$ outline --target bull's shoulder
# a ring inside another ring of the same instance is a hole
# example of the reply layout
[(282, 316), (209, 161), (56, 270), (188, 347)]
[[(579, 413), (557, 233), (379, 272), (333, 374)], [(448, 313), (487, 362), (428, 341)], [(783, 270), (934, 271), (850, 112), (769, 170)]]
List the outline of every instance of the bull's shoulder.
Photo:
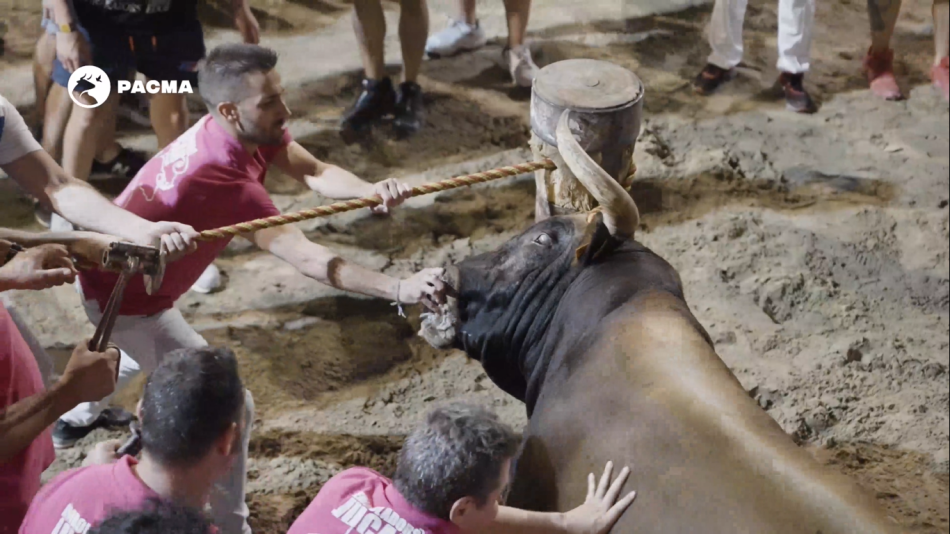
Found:
[(606, 318), (603, 324), (605, 328), (626, 332), (635, 326), (642, 334), (649, 333), (650, 337), (671, 338), (698, 338), (711, 346), (711, 339), (705, 329), (692, 313), (688, 305), (680, 296), (667, 291), (657, 290), (647, 290), (638, 293), (634, 298), (618, 308)]

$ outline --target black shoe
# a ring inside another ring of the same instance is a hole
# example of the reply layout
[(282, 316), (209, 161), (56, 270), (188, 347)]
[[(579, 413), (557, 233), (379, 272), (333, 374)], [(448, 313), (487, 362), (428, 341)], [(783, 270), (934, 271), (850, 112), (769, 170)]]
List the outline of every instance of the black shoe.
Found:
[(106, 162), (100, 162), (94, 159), (91, 170), (90, 176), (96, 176), (111, 177), (131, 180), (147, 162), (148, 160), (143, 153), (129, 149), (123, 147), (117, 156), (110, 161)]
[(372, 80), (364, 79), (362, 83), (363, 90), (354, 104), (345, 114), (340, 127), (340, 134), (346, 144), (351, 144), (357, 141), (359, 137), (369, 130), (373, 123), (392, 113), (396, 102), (396, 94), (390, 78), (386, 77), (381, 80)]
[(777, 82), (783, 87), (786, 101), (786, 106), (788, 110), (800, 113), (813, 113), (817, 111), (817, 107), (808, 93), (803, 86), (803, 74), (794, 74), (782, 72)]
[(734, 69), (724, 69), (712, 64), (707, 64), (693, 82), (694, 89), (697, 93), (705, 95), (711, 94), (715, 91), (723, 84), (735, 78), (736, 74)]
[(395, 106), (393, 126), (399, 136), (407, 136), (415, 133), (420, 130), (424, 122), (424, 118), (425, 114), (422, 89), (416, 82), (403, 82), (399, 87), (397, 99)]
[(60, 419), (55, 423), (52, 433), (53, 444), (56, 449), (64, 449), (72, 447), (80, 440), (88, 435), (97, 428), (105, 428), (110, 429), (127, 428), (134, 418), (132, 414), (119, 408), (108, 408), (102, 412), (94, 422), (87, 426), (74, 426)]

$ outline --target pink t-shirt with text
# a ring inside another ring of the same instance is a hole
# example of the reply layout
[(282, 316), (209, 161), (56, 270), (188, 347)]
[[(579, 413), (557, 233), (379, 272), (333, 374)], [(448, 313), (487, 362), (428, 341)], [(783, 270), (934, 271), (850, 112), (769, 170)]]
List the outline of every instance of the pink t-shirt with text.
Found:
[[(42, 473), (54, 462), (55, 456), (50, 430), (47, 429), (19, 454), (0, 465), (0, 534), (14, 534), (26, 514), (31, 501), (40, 489)], [(34, 356), (5, 307), (0, 302), (0, 411), (31, 396), (41, 393), (45, 390), (43, 380)]]
[[(114, 203), (151, 222), (168, 221), (189, 224), (198, 232), (280, 214), (263, 186), (268, 166), (280, 151), (292, 141), (287, 130), (280, 146), (260, 146), (254, 154), (248, 153), (241, 143), (225, 131), (209, 114), (154, 157), (145, 165)], [(187, 291), (230, 242), (230, 238), (199, 243), (197, 251), (167, 265), (163, 283), (157, 294), (149, 296), (146, 292), (142, 275), (133, 277), (127, 285), (120, 315), (152, 315), (173, 307), (176, 300)], [(83, 273), (79, 276), (85, 298), (97, 301), (103, 310), (119, 274), (103, 271)]]
[(138, 462), (127, 454), (115, 463), (85, 467), (63, 472), (43, 487), (32, 504), (18, 534), (83, 534), (107, 517), (114, 510), (131, 510), (139, 508), (149, 500), (159, 498), (157, 494), (149, 488), (137, 477), (131, 468)]
[(415, 509), (401, 496), (391, 481), (375, 471), (365, 468), (352, 468), (339, 474), (327, 482), (309, 506), (293, 524), (287, 534), (350, 534), (354, 533), (371, 534), (459, 534), (459, 529), (453, 523), (427, 515)]

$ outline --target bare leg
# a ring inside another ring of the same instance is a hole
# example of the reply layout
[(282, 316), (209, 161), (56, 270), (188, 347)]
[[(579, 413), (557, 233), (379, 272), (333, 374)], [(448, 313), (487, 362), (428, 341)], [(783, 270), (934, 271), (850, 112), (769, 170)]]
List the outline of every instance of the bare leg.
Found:
[(530, 14), (531, 0), (504, 0), (506, 12), (507, 22), (509, 36), (508, 43), (511, 48), (515, 48), (524, 44), (526, 31)]
[(872, 35), (871, 53), (878, 53), (890, 50), (890, 42), (902, 4), (901, 0), (868, 0), (868, 12)]
[(950, 50), (950, 16), (950, 0), (935, 0), (933, 6), (935, 49), (935, 58), (931, 73), (932, 83), (941, 93), (944, 99), (950, 101), (950, 59), (947, 54)]
[(460, 16), (468, 25), (474, 25), (477, 21), (476, 0), (460, 0), (460, 7), (461, 11)]
[[(163, 149), (187, 130), (189, 117), (185, 95), (181, 94), (171, 94), (159, 93), (151, 96), (150, 107), (150, 116), (153, 128), (157, 137), (159, 150)], [(115, 119), (115, 111), (113, 111), (113, 126)]]
[(935, 49), (935, 58), (934, 65), (939, 65), (942, 60), (950, 55), (950, 1), (946, 0), (936, 0), (933, 6)]
[(404, 82), (416, 82), (419, 73), (425, 52), (426, 40), (428, 36), (429, 25), (428, 12), (426, 0), (400, 0), (401, 10), (399, 24), (399, 33), (404, 66)]
[(57, 84), (52, 84), (49, 88), (45, 101), (45, 110), (43, 114), (43, 133), (41, 143), (43, 148), (54, 160), (59, 161), (62, 156), (62, 147), (65, 130), (69, 121), (73, 106), (72, 100), (68, 96), (67, 89)]
[(380, 0), (354, 0), (354, 15), (353, 23), (360, 49), (366, 78), (372, 80), (381, 80), (385, 75), (384, 39), (386, 34), (386, 21)]
[(94, 155), (98, 147), (98, 139), (104, 129), (105, 121), (107, 121), (110, 113), (114, 114), (119, 98), (118, 93), (112, 93), (105, 105), (89, 109), (74, 105), (64, 135), (62, 165), (67, 174), (84, 181), (88, 180), (91, 170)]
[(116, 114), (114, 109), (109, 115), (103, 118), (103, 121), (98, 139), (95, 159), (100, 162), (107, 162), (113, 160), (121, 152), (122, 146), (117, 143), (115, 139), (116, 129)]
[(863, 68), (873, 94), (887, 100), (898, 100), (903, 98), (902, 92), (893, 73), (893, 52), (890, 48), (890, 43), (901, 7), (901, 0), (868, 0), (868, 12), (872, 36), (871, 46), (864, 60)]
[(44, 119), (47, 96), (53, 83), (51, 79), (56, 52), (55, 36), (49, 34), (44, 30), (36, 45), (33, 66), (35, 102), (35, 108), (34, 125), (44, 124)]

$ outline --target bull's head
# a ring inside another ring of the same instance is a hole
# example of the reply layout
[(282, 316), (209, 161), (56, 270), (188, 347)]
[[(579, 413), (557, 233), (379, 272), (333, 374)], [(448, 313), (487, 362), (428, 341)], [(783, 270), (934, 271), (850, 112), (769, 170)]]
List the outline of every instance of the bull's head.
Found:
[[(566, 165), (597, 201), (600, 207), (593, 213), (548, 218), (534, 225), (496, 250), (467, 259), (448, 269), (451, 284), (456, 290), (458, 298), (452, 298), (442, 314), (425, 316), (420, 334), (436, 348), (459, 348), (486, 364), (485, 354), (512, 355), (523, 354), (542, 341), (551, 319), (559, 306), (561, 298), (584, 270), (608, 258), (627, 241), (631, 241), (639, 224), (639, 211), (630, 195), (585, 152), (570, 131), (569, 112), (565, 111), (559, 121), (557, 132), (558, 149)], [(522, 396), (518, 385), (500, 385), (515, 396)]]

